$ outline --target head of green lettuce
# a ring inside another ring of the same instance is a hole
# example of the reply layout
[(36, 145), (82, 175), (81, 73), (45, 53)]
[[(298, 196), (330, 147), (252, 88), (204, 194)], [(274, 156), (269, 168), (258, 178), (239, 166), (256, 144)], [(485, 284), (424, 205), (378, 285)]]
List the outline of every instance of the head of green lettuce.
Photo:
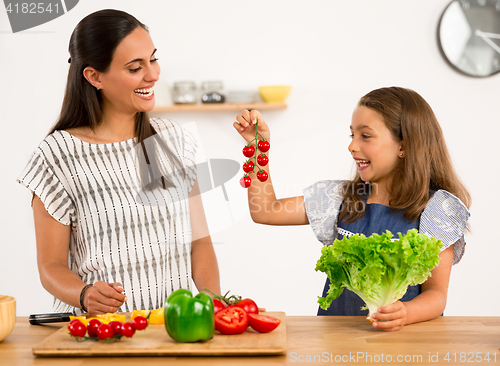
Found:
[(357, 234), (341, 240), (335, 240), (332, 245), (323, 247), (321, 256), (316, 265), (316, 271), (324, 272), (329, 278), (331, 283), (326, 297), (318, 297), (318, 303), (323, 310), (328, 309), (332, 301), (340, 296), (344, 287), (355, 293), (366, 303), (366, 307), (369, 311), (368, 319), (381, 307), (393, 303), (403, 297), (410, 285), (422, 284), (431, 274), (431, 270), (439, 264), (439, 256), (442, 246), (441, 240), (418, 233), (417, 229), (411, 229), (405, 235), (399, 234), (399, 240), (391, 241), (393, 234), (389, 231), (381, 235), (375, 234), (368, 237)]

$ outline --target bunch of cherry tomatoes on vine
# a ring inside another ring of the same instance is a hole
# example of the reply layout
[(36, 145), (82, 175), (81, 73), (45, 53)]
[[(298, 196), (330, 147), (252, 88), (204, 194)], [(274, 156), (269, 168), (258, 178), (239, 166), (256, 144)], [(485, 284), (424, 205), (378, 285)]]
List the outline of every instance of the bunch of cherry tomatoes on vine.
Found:
[[(258, 132), (258, 119), (256, 125), (256, 137), (245, 146), (242, 151), (244, 156), (248, 158), (243, 165), (244, 176), (240, 180), (240, 185), (244, 188), (250, 187), (252, 180), (249, 175), (251, 173), (255, 173), (256, 167), (259, 171), (256, 174), (257, 179), (261, 182), (266, 182), (269, 176), (267, 172), (259, 167), (265, 166), (269, 163), (269, 159), (265, 153), (269, 151), (270, 147), (270, 143), (261, 136)], [(251, 144), (255, 141), (256, 148)], [(260, 135), (261, 140), (258, 139)]]

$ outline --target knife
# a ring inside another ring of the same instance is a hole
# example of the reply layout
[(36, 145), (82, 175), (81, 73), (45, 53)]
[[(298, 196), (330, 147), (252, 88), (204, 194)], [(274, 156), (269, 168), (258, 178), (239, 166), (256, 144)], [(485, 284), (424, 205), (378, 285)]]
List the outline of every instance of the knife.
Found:
[(72, 313), (48, 313), (44, 314), (33, 314), (29, 316), (29, 323), (33, 325), (38, 325), (46, 323), (65, 322), (71, 321), (70, 320), (70, 316), (74, 316), (74, 314)]

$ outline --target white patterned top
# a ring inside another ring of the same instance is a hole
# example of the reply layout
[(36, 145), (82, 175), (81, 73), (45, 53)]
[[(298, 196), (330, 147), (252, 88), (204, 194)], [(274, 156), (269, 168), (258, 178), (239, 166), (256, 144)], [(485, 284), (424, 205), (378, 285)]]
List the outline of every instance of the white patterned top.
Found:
[[(97, 281), (122, 282), (128, 301), (118, 310), (127, 312), (136, 309), (156, 309), (162, 307), (167, 296), (178, 288), (191, 288), (191, 225), (187, 198), (196, 180), (195, 156), (196, 144), (191, 135), (180, 126), (168, 120), (151, 119), (151, 124), (158, 133), (155, 138), (162, 138), (186, 168), (186, 178), (179, 174), (173, 174), (172, 167), (162, 149), (157, 151), (165, 169), (170, 173), (175, 187), (166, 189), (157, 188), (149, 192), (144, 192), (140, 183), (138, 170), (139, 148), (135, 146), (136, 138), (121, 142), (102, 144), (93, 144), (80, 140), (64, 130), (58, 130), (45, 138), (38, 146), (18, 181), (38, 196), (51, 216), (64, 225), (71, 225), (71, 237), (69, 245), (69, 268), (85, 282), (91, 284)], [(81, 310), (64, 303), (55, 297), (53, 307), (54, 312), (72, 312), (79, 315)]]
[[(453, 264), (457, 264), (461, 259), (464, 253), (466, 244), (464, 234), (470, 213), (465, 205), (455, 196), (445, 190), (438, 190), (431, 197), (420, 217), (419, 232), (423, 234), (441, 239), (443, 243), (442, 251), (455, 243), (454, 250)], [(334, 180), (325, 180), (316, 183), (306, 188), (303, 193), (307, 215), (312, 229), (319, 241), (326, 245), (332, 244), (339, 234), (337, 224), (340, 208), (343, 201), (342, 188), (344, 181)]]

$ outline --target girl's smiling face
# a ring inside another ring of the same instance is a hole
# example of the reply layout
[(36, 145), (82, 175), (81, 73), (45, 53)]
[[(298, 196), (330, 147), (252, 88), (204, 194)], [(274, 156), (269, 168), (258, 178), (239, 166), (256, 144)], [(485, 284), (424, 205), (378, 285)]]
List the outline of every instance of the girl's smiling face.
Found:
[(160, 71), (160, 67), (155, 56), (156, 49), (148, 32), (140, 27), (138, 27), (121, 41), (114, 52), (112, 61), (108, 70), (104, 73), (99, 73), (99, 79), (104, 109), (110, 109), (120, 113), (134, 113), (144, 111), (150, 111), (155, 106), (154, 93), (154, 87), (159, 78)]
[(352, 117), (352, 123), (350, 127), (352, 140), (348, 147), (350, 153), (355, 160), (361, 179), (366, 182), (384, 184), (390, 181), (394, 168), (399, 164), (402, 157), (400, 154), (404, 154), (401, 141), (396, 141), (393, 135), (386, 125), (381, 115), (377, 112), (365, 106), (358, 106), (354, 111)]

